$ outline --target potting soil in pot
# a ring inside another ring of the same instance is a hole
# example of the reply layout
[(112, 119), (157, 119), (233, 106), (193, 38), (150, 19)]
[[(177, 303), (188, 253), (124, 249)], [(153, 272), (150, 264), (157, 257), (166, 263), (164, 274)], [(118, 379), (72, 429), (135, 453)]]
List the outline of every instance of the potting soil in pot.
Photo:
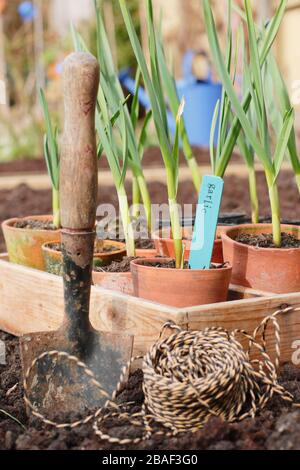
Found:
[(94, 270), (98, 272), (113, 273), (125, 273), (130, 272), (130, 262), (136, 259), (135, 257), (125, 257), (120, 261), (116, 260), (106, 266), (97, 266), (97, 261), (94, 262)]
[[(140, 265), (158, 268), (169, 269), (176, 269), (176, 264), (175, 260), (171, 260), (167, 262), (163, 262), (155, 261), (155, 262), (144, 260), (146, 261), (141, 262)], [(227, 267), (228, 267), (228, 263), (223, 263), (225, 264), (211, 264), (210, 269), (223, 269)], [(189, 263), (187, 260), (184, 264), (183, 268), (186, 269), (190, 269), (189, 267)]]
[[(236, 239), (236, 241), (243, 244), (260, 248), (277, 248), (273, 242), (273, 234), (251, 234), (241, 233)], [(286, 233), (282, 233), (281, 249), (287, 249), (300, 248), (300, 240), (294, 236)]]
[[(105, 246), (101, 246), (101, 253), (111, 253), (115, 251), (116, 251), (116, 247), (111, 245), (103, 245)], [(61, 244), (53, 244), (49, 247), (52, 249), (60, 252), (62, 251), (62, 247)], [(93, 252), (97, 253), (97, 247), (95, 244), (95, 251)]]
[(135, 248), (138, 249), (147, 250), (151, 250), (155, 249), (155, 245), (153, 241), (154, 240), (148, 239), (137, 239), (135, 242)]
[(36, 230), (41, 230), (54, 231), (58, 229), (55, 227), (51, 221), (44, 221), (32, 219), (24, 220), (26, 219), (18, 221), (13, 225), (15, 228), (23, 229)]

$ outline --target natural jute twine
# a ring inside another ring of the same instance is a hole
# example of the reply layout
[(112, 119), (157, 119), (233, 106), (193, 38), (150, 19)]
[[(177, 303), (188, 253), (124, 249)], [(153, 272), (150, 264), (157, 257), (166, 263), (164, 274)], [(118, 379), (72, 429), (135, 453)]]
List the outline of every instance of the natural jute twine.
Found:
[[(278, 383), (278, 371), (280, 356), (280, 328), (277, 316), (299, 311), (300, 308), (287, 307), (279, 310), (264, 319), (251, 336), (244, 330), (227, 331), (221, 328), (208, 328), (202, 331), (185, 331), (171, 322), (164, 325), (160, 337), (145, 357), (133, 358), (123, 370), (117, 388), (111, 397), (104, 391), (91, 370), (75, 357), (63, 352), (56, 351), (46, 352), (34, 360), (24, 378), (25, 401), (33, 415), (45, 423), (58, 429), (67, 428), (72, 429), (92, 421), (94, 430), (101, 440), (120, 445), (135, 444), (150, 437), (154, 434), (162, 434), (166, 436), (174, 436), (184, 432), (197, 432), (213, 415), (231, 423), (237, 422), (249, 417), (254, 417), (265, 408), (267, 404), (275, 394), (296, 407), (293, 396)], [(71, 423), (59, 424), (38, 413), (28, 398), (28, 381), (37, 363), (46, 356), (74, 362), (107, 399), (105, 406), (83, 420)], [(141, 412), (134, 414), (127, 413), (128, 404), (116, 404), (116, 396), (124, 388), (125, 380), (132, 364), (136, 359), (143, 359), (143, 370), (144, 374), (143, 389), (145, 397)], [(113, 417), (117, 417), (141, 428), (142, 436), (135, 439), (119, 439), (105, 434), (102, 430), (106, 420)], [(266, 332), (270, 323), (274, 329), (276, 357), (274, 364), (267, 353)], [(245, 339), (250, 343), (247, 352), (238, 340)], [(162, 337), (167, 327), (175, 331), (169, 337)], [(251, 359), (253, 349), (256, 349), (256, 360)]]

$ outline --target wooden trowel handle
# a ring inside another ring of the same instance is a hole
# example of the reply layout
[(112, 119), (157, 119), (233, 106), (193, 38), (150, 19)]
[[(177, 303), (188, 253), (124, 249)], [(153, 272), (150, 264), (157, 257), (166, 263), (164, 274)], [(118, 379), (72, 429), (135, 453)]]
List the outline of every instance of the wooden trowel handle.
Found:
[(61, 234), (63, 257), (65, 316), (62, 328), (66, 337), (70, 342), (69, 346), (81, 357), (89, 341), (89, 333), (91, 329), (89, 319), (89, 308), (92, 264), (94, 247), (97, 192), (97, 162), (95, 124), (95, 111), (99, 81), (99, 68), (98, 63), (92, 55), (85, 53), (73, 53), (65, 60), (63, 71), (63, 88), (65, 112), (65, 127), (61, 145), (60, 166), (60, 186), (62, 230)]
[(65, 114), (64, 132), (61, 144), (60, 165), (61, 224), (63, 228), (79, 230), (93, 230), (95, 223), (98, 184), (97, 171), (97, 160), (95, 126), (95, 111), (99, 81), (99, 66), (97, 60), (89, 53), (73, 53), (65, 59), (63, 69), (63, 90)]

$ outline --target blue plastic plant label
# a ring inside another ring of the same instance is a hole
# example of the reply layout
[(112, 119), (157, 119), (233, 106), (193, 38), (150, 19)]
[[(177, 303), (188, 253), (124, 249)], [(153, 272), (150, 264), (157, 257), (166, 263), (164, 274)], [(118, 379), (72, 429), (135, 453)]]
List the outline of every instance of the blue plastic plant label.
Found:
[(190, 268), (195, 270), (204, 269), (210, 269), (211, 262), (219, 215), (223, 192), (224, 186), (224, 182), (222, 178), (213, 176), (204, 176), (198, 202), (196, 217), (191, 247), (190, 258), (189, 260)]

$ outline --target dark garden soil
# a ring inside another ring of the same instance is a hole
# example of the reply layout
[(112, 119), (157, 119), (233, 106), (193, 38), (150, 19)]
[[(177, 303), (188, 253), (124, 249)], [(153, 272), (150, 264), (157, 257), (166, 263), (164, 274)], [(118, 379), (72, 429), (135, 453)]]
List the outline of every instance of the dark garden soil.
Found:
[[(0, 222), (13, 217), (21, 217), (38, 215), (51, 213), (51, 190), (36, 191), (23, 184), (11, 190), (0, 190)], [(245, 212), (250, 215), (248, 184), (246, 178), (242, 178), (234, 175), (225, 178), (225, 187), (221, 210), (226, 213), (237, 212)], [(300, 197), (292, 173), (288, 171), (283, 171), (279, 177), (279, 188), (281, 201), (282, 217), (284, 221), (300, 221)], [(262, 216), (269, 217), (270, 213), (270, 208), (267, 189), (263, 173), (258, 173), (258, 188), (260, 199), (260, 212)], [(188, 181), (180, 183), (179, 188), (178, 199), (181, 204), (191, 204), (195, 205), (197, 201), (197, 196), (192, 183)], [(151, 183), (149, 186), (152, 202), (155, 204), (167, 203), (167, 194), (165, 185), (161, 183)], [(99, 203), (110, 203), (118, 208), (118, 200), (116, 192), (114, 188), (104, 186), (99, 188)], [(2, 235), (0, 238), (0, 249), (2, 252), (5, 248)], [(130, 195), (130, 185), (128, 185), (128, 190)]]
[[(145, 260), (139, 263), (141, 265), (147, 267), (159, 268), (166, 269), (176, 269), (176, 265), (175, 260), (171, 260), (166, 262), (161, 261), (161, 262), (157, 259), (155, 262), (151, 261)], [(210, 269), (222, 269), (228, 266), (228, 265), (229, 264), (226, 263), (222, 264), (211, 264)], [(183, 268), (184, 269), (189, 269), (189, 263), (185, 261)]]
[(27, 173), (39, 173), (47, 171), (45, 160), (43, 158), (31, 159), (27, 159), (23, 159), (12, 161), (0, 163), (0, 175), (6, 174)]
[(25, 220), (17, 221), (14, 225), (15, 228), (31, 230), (43, 230), (52, 231), (56, 230), (56, 228), (51, 221), (42, 221), (31, 219), (27, 219), (29, 220)]
[[(0, 174), (27, 173), (37, 173), (48, 171), (43, 157), (35, 159), (23, 159), (10, 162), (0, 163)], [(146, 150), (143, 160), (143, 166), (150, 168), (153, 167), (159, 167), (163, 165), (162, 157), (157, 147), (153, 147)], [(203, 148), (194, 148), (194, 154), (199, 164), (210, 164), (209, 156), (207, 150)], [(107, 159), (104, 157), (99, 160), (99, 168), (104, 169), (109, 169)], [(232, 159), (233, 162), (243, 162), (240, 156), (235, 154)], [(185, 163), (185, 158), (181, 151), (180, 160), (181, 165)]]
[(119, 261), (117, 260), (113, 261), (113, 262), (106, 266), (96, 266), (95, 265), (94, 270), (98, 272), (115, 273), (125, 273), (130, 272), (130, 262), (136, 259), (135, 257), (124, 257), (123, 259)]
[[(177, 438), (168, 438), (161, 436), (155, 436), (149, 440), (137, 445), (126, 447), (130, 449), (165, 450), (200, 450), (204, 449), (217, 450), (239, 449), (244, 450), (264, 449), (273, 450), (300, 450), (300, 412), (287, 406), (278, 398), (274, 398), (267, 408), (255, 419), (249, 419), (237, 424), (227, 424), (216, 418), (210, 420), (208, 424), (201, 430), (194, 434), (187, 433)], [(0, 414), (0, 450), (6, 449), (11, 450), (53, 450), (80, 449), (84, 450), (103, 449), (125, 449), (125, 447), (117, 446), (102, 442), (94, 434), (91, 425), (82, 426), (71, 431), (67, 430), (56, 430), (46, 426), (36, 419), (27, 417), (22, 397), (23, 395), (18, 339), (0, 332), (0, 339), (5, 342), (7, 353), (7, 366), (0, 366)], [(137, 371), (132, 375), (126, 388), (120, 395), (118, 399), (119, 403), (133, 402), (129, 405), (129, 412), (134, 413), (139, 411), (143, 402), (142, 381), (142, 371)], [(112, 418), (105, 423), (105, 430), (115, 437), (135, 437), (141, 434), (139, 429), (117, 418)], [(283, 370), (280, 382), (300, 403), (300, 370), (287, 367)], [(10, 414), (22, 423), (25, 429), (3, 413), (3, 411)]]
[[(294, 449), (300, 450), (300, 412), (290, 407), (280, 399), (275, 397), (265, 410), (255, 419), (249, 419), (241, 423), (231, 425), (214, 418), (201, 430), (194, 434), (185, 434), (176, 438), (168, 438), (161, 436), (156, 436), (142, 443), (128, 448), (153, 450), (168, 449), (172, 450), (231, 449)], [(71, 431), (49, 428), (36, 419), (27, 417), (22, 397), (23, 393), (18, 340), (0, 331), (0, 340), (5, 342), (7, 353), (7, 366), (0, 366), (0, 449), (107, 449), (113, 448), (111, 444), (103, 443), (95, 436), (91, 425), (83, 426)], [(23, 184), (9, 191), (0, 190), (0, 222), (8, 218), (51, 213), (51, 191), (34, 191)], [(248, 183), (246, 179), (235, 176), (225, 178), (225, 191), (222, 206), (222, 212), (244, 212), (250, 215)], [(279, 178), (279, 186), (283, 219), (292, 221), (300, 220), (300, 200), (298, 191), (291, 172), (283, 171)], [(133, 402), (129, 406), (130, 414), (140, 410), (143, 400), (141, 371), (137, 371), (130, 379), (126, 389), (119, 395), (119, 402)], [(287, 367), (283, 370), (280, 382), (294, 395), (296, 401), (300, 403), (300, 370)], [(141, 434), (137, 428), (116, 418), (106, 423), (109, 433), (115, 437), (134, 437)], [(264, 176), (261, 172), (258, 176), (258, 189), (260, 197), (261, 216), (269, 216), (270, 209)], [(197, 196), (191, 182), (183, 182), (179, 188), (179, 203), (196, 204)], [(167, 202), (167, 195), (165, 185), (158, 183), (151, 183), (149, 187), (153, 203)], [(116, 191), (109, 187), (100, 187), (99, 192), (99, 203), (112, 203), (117, 207), (118, 201)], [(20, 163), (16, 162), (7, 166), (0, 165), (0, 172), (15, 172)], [(23, 423), (25, 429), (3, 413), (8, 413)], [(156, 166), (155, 157), (150, 153), (148, 165)], [(0, 251), (6, 250), (1, 236), (0, 241)], [(123, 448), (116, 445), (116, 449)]]
[(138, 239), (135, 241), (135, 245), (136, 249), (140, 249), (149, 250), (155, 249), (155, 245), (153, 241), (154, 240), (146, 239)]
[[(273, 238), (272, 234), (258, 234), (260, 235), (252, 234), (244, 234), (239, 235), (236, 239), (236, 241), (246, 245), (262, 248), (278, 248), (273, 242)], [(282, 233), (281, 249), (300, 248), (300, 240), (294, 236), (286, 233)]]
[[(116, 251), (116, 247), (111, 245), (105, 245), (101, 247), (101, 252), (99, 246), (97, 247), (95, 243), (94, 253), (96, 254), (103, 253), (111, 253), (115, 251)], [(47, 246), (53, 250), (60, 252), (62, 251), (62, 245), (59, 243), (54, 243), (52, 244)]]

